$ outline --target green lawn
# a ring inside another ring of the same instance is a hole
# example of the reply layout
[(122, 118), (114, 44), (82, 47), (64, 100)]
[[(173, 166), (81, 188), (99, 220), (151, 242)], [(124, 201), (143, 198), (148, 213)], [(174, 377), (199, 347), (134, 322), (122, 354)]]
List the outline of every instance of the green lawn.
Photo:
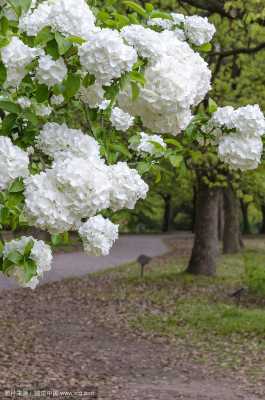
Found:
[(236, 290), (246, 285), (246, 260), (251, 260), (251, 265), (265, 265), (265, 253), (259, 240), (249, 241), (245, 250), (242, 254), (231, 256), (222, 256), (219, 260), (218, 273), (216, 277), (195, 277), (185, 273), (185, 267), (187, 260), (176, 258), (172, 256), (155, 261), (147, 268), (144, 279), (139, 279), (139, 265), (133, 264), (95, 275), (95, 279), (99, 279), (95, 295), (97, 299), (105, 302), (118, 304), (115, 310), (122, 318), (122, 323), (141, 334), (165, 338), (192, 356), (195, 361), (206, 361), (219, 366), (244, 369), (251, 375), (264, 374), (265, 344), (265, 297), (248, 290), (242, 297), (239, 305), (230, 295)]

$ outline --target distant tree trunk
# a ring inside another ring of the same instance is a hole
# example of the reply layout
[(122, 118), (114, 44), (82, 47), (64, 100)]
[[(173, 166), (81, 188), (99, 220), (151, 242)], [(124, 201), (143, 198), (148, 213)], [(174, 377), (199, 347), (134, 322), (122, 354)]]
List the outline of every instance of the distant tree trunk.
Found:
[(262, 217), (262, 224), (260, 232), (261, 234), (265, 234), (265, 205), (264, 203), (261, 207)]
[(232, 188), (230, 186), (224, 190), (224, 225), (223, 246), (223, 250), (225, 254), (232, 254), (237, 253), (241, 250), (240, 235), (241, 237), (240, 229), (239, 206), (239, 202)]
[(216, 264), (219, 244), (218, 241), (218, 208), (219, 194), (220, 190), (216, 188), (209, 188), (198, 175), (198, 183), (196, 207), (195, 236), (194, 244), (192, 254), (187, 271), (188, 272), (194, 274), (211, 275), (215, 275), (216, 271)]
[(224, 227), (224, 206), (223, 195), (223, 191), (220, 191), (219, 195), (218, 212), (218, 237), (219, 241), (223, 241)]
[(196, 208), (197, 200), (196, 202), (197, 196), (197, 190), (195, 186), (193, 188), (193, 202), (192, 219), (192, 231), (194, 234), (195, 230), (196, 213)]
[(164, 214), (163, 219), (163, 223), (162, 230), (163, 232), (167, 232), (170, 230), (172, 219), (173, 210), (172, 209), (172, 198), (171, 194), (167, 194), (163, 196), (163, 197), (165, 204)]
[(250, 232), (250, 225), (248, 215), (248, 210), (249, 204), (247, 203), (243, 203), (245, 202), (241, 199), (240, 201), (242, 214), (243, 220), (243, 233), (245, 234), (249, 234)]

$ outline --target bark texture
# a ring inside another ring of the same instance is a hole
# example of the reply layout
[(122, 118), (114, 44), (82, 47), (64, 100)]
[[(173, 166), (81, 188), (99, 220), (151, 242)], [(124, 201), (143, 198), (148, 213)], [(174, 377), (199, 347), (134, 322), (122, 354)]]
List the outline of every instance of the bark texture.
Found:
[(248, 215), (248, 211), (249, 205), (248, 203), (244, 203), (242, 199), (240, 202), (241, 203), (241, 207), (243, 222), (243, 233), (246, 234), (250, 234), (251, 232), (249, 219)]
[(211, 275), (215, 275), (216, 271), (216, 262), (219, 251), (218, 234), (218, 212), (219, 196), (220, 190), (216, 188), (209, 188), (199, 177), (198, 182), (198, 186), (196, 200), (195, 236), (194, 244), (192, 254), (187, 271), (188, 272), (194, 274)]
[(164, 214), (163, 218), (163, 222), (162, 231), (164, 232), (168, 232), (171, 228), (173, 214), (172, 205), (172, 196), (169, 194), (168, 194), (163, 197), (165, 204)]
[(262, 218), (262, 223), (260, 232), (261, 234), (265, 234), (265, 205), (263, 205), (261, 206)]
[(232, 188), (230, 186), (224, 190), (224, 224), (223, 247), (223, 252), (226, 254), (234, 254), (240, 252), (241, 248), (240, 216), (239, 211), (239, 202)]

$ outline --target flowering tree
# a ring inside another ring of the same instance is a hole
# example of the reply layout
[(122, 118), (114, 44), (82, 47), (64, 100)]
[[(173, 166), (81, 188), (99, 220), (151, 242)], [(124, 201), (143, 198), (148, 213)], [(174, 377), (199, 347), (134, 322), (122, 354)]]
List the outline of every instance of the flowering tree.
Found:
[[(233, 168), (248, 169), (256, 168), (260, 160), (262, 149), (261, 135), (265, 132), (265, 120), (258, 106), (250, 106), (236, 110), (228, 107), (219, 109), (211, 99), (207, 111), (200, 111), (199, 106), (211, 88), (211, 72), (200, 53), (208, 50), (216, 28), (203, 17), (156, 12), (150, 3), (144, 8), (131, 1), (124, 2), (132, 12), (125, 16), (113, 10), (109, 12), (89, 7), (85, 0), (1, 0), (0, 29), (0, 74), (1, 88), (0, 109), (2, 119), (0, 137), (0, 181), (1, 197), (0, 222), (3, 227), (13, 229), (24, 224), (31, 225), (54, 234), (63, 234), (69, 231), (78, 231), (88, 254), (107, 255), (118, 236), (118, 227), (105, 216), (122, 209), (133, 209), (137, 201), (146, 197), (149, 188), (141, 176), (153, 173), (159, 181), (161, 160), (167, 159), (175, 169), (183, 161), (196, 170), (199, 183), (199, 210), (194, 250), (190, 266), (190, 272), (213, 273), (214, 255), (201, 259), (201, 248), (206, 255), (212, 252), (201, 229), (207, 217), (206, 207), (215, 212), (215, 187), (205, 168), (210, 162), (223, 167), (223, 161)], [(23, 286), (35, 288), (44, 272), (51, 268), (52, 255), (48, 245), (31, 237), (23, 237), (1, 245), (1, 271), (7, 276), (14, 277)], [(208, 234), (217, 235), (213, 226)]]

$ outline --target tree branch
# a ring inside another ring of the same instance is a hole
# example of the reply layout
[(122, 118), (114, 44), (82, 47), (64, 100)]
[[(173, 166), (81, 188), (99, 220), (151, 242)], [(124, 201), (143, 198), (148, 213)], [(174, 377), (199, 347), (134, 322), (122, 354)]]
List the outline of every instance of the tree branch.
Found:
[(260, 51), (264, 49), (265, 49), (265, 42), (261, 43), (255, 47), (245, 47), (228, 50), (227, 51), (211, 53), (211, 56), (217, 56), (223, 58), (240, 54), (252, 54)]
[(181, 3), (185, 3), (197, 8), (213, 13), (217, 13), (221, 15), (229, 18), (233, 18), (233, 16), (225, 10), (224, 5), (224, 3), (220, 0), (206, 0), (208, 1), (202, 0), (181, 0)]

